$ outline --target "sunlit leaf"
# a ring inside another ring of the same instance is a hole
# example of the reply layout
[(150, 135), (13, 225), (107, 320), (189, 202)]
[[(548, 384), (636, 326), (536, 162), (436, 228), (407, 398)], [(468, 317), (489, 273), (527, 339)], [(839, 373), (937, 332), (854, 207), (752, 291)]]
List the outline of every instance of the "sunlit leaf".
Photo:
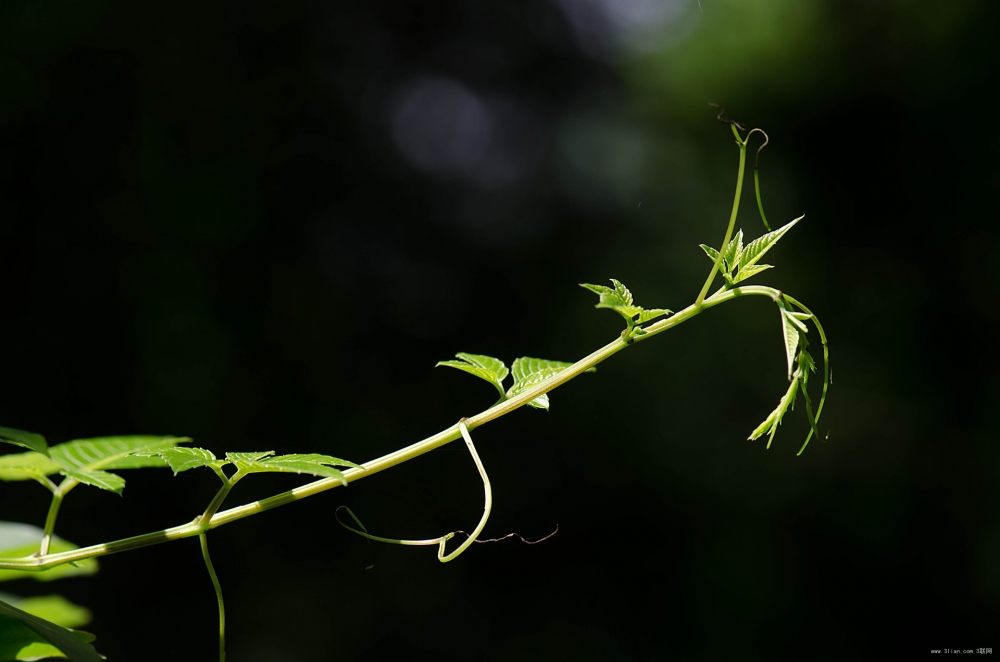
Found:
[(0, 426), (0, 442), (3, 442), (23, 447), (33, 451), (48, 455), (48, 446), (44, 437), (39, 434), (17, 429)]
[(594, 307), (601, 308), (607, 308), (614, 309), (625, 306), (630, 305), (632, 301), (627, 301), (622, 295), (615, 290), (605, 286), (589, 284), (580, 284), (580, 286), (599, 294), (599, 303)]
[(0, 480), (6, 481), (29, 480), (36, 480), (60, 472), (61, 466), (44, 455), (37, 452), (26, 452), (0, 456)]
[[(42, 529), (32, 525), (14, 522), (0, 522), (0, 558), (17, 558), (26, 557), (38, 552), (43, 535)], [(0, 569), (0, 581), (27, 578), (43, 581), (49, 581), (70, 576), (94, 574), (98, 569), (98, 562), (92, 558), (71, 564), (65, 564), (40, 572), (18, 570)], [(76, 545), (56, 536), (52, 536), (49, 549), (51, 554), (79, 549)]]
[(788, 379), (791, 379), (797, 350), (799, 345), (800, 337), (800, 330), (798, 326), (801, 322), (788, 314), (789, 310), (783, 300), (779, 298), (778, 303), (782, 325), (782, 332), (784, 345), (786, 353)]
[(742, 230), (738, 230), (737, 235), (730, 240), (724, 256), (725, 270), (731, 274), (737, 264), (738, 257), (743, 249), (743, 235)]
[(0, 649), (3, 655), (0, 659), (13, 660), (39, 659), (38, 654), (53, 654), (44, 647), (48, 643), (59, 653), (58, 657), (66, 657), (73, 662), (101, 662), (101, 657), (90, 644), (95, 638), (89, 633), (73, 631), (33, 615), (4, 602), (0, 601)]
[(747, 279), (758, 273), (774, 267), (773, 265), (761, 264), (754, 264), (756, 265), (751, 265), (740, 270), (733, 278), (733, 284), (738, 283)]
[(136, 452), (139, 456), (156, 455), (162, 458), (176, 475), (181, 472), (218, 463), (222, 465), (225, 461), (220, 461), (208, 450), (199, 448), (177, 447), (171, 447), (155, 450)]
[(714, 264), (719, 258), (719, 251), (709, 246), (704, 244), (699, 245)]
[(110, 472), (98, 470), (85, 471), (81, 470), (65, 469), (61, 472), (67, 476), (76, 480), (81, 483), (102, 489), (120, 495), (125, 485), (125, 479), (118, 475)]
[(768, 233), (751, 242), (744, 247), (737, 260), (737, 270), (741, 271), (745, 268), (753, 265), (771, 249), (783, 236), (790, 229), (801, 220), (805, 216), (800, 216), (784, 226), (774, 231)]
[[(514, 360), (511, 371), (515, 384), (505, 393), (508, 398), (513, 397), (524, 391), (537, 385), (573, 365), (572, 363), (527, 357), (521, 357)], [(549, 399), (545, 393), (528, 403), (531, 407), (548, 410), (549, 406)], [(596, 368), (590, 368), (586, 372), (594, 372)]]
[(636, 323), (642, 324), (646, 323), (661, 316), (670, 314), (673, 311), (666, 309), (651, 309), (647, 310), (643, 310), (639, 315)]
[(452, 367), (474, 375), (494, 385), (502, 396), (504, 392), (503, 383), (509, 372), (504, 363), (498, 359), (489, 356), (465, 353), (459, 353), (455, 356), (460, 360), (451, 360), (438, 362), (435, 367), (440, 366)]
[(625, 305), (629, 306), (633, 304), (633, 297), (630, 291), (619, 281), (615, 279), (610, 279), (614, 286), (615, 292), (625, 301)]
[(63, 468), (63, 473), (83, 483), (120, 494), (125, 484), (121, 477), (103, 470), (167, 466), (167, 462), (158, 455), (133, 455), (138, 451), (150, 450), (175, 446), (179, 444), (189, 442), (190, 438), (181, 438), (170, 436), (113, 436), (69, 441), (50, 448), (51, 458)]
[(239, 471), (246, 473), (254, 473), (271, 472), (305, 474), (338, 479), (343, 485), (347, 484), (342, 472), (330, 465), (361, 468), (360, 465), (327, 455), (317, 454), (293, 454), (278, 456), (273, 456), (269, 453), (227, 453), (227, 459), (234, 463)]
[(751, 440), (756, 440), (764, 434), (769, 434), (768, 448), (769, 447), (784, 416), (790, 408), (794, 405), (795, 397), (797, 392), (799, 379), (793, 379), (786, 393), (782, 396), (776, 409), (770, 413), (768, 417), (752, 432), (748, 439)]

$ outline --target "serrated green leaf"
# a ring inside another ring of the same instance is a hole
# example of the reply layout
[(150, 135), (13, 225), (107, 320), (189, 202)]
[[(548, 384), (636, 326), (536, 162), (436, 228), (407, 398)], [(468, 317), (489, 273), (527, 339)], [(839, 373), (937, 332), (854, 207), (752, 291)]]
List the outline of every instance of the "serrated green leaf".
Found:
[(639, 315), (637, 322), (639, 324), (643, 324), (665, 315), (669, 315), (673, 311), (666, 309), (651, 309), (647, 310), (643, 310)]
[(61, 473), (82, 483), (121, 495), (125, 482), (124, 478), (114, 473), (98, 470), (85, 471), (81, 470), (64, 469)]
[(235, 464), (238, 470), (247, 473), (254, 473), (271, 472), (305, 474), (338, 479), (344, 486), (348, 485), (342, 472), (328, 465), (362, 468), (358, 465), (332, 456), (317, 454), (294, 454), (272, 457), (273, 451), (264, 453), (227, 453), (227, 458)]
[(787, 314), (789, 311), (782, 299), (778, 299), (778, 305), (781, 319), (783, 340), (786, 353), (788, 379), (791, 379), (797, 351), (800, 340), (800, 332), (796, 325), (802, 323)]
[(724, 254), (725, 270), (731, 274), (737, 263), (738, 258), (743, 248), (743, 234), (741, 229), (730, 241)]
[(626, 306), (631, 306), (633, 303), (633, 297), (630, 291), (619, 281), (615, 279), (610, 279), (614, 286), (616, 294), (624, 300)]
[(442, 366), (455, 368), (473, 375), (493, 384), (502, 396), (504, 392), (503, 383), (509, 372), (503, 361), (490, 356), (464, 353), (458, 353), (456, 356), (460, 361), (451, 360), (438, 362), (435, 367)]
[(51, 654), (44, 645), (49, 644), (60, 653), (59, 657), (67, 657), (73, 662), (101, 662), (102, 658), (90, 644), (94, 637), (88, 633), (76, 632), (50, 622), (0, 601), (0, 651), (5, 656), (1, 659), (18, 660), (39, 659), (35, 654)]
[(50, 457), (63, 468), (63, 473), (83, 483), (120, 494), (125, 484), (124, 479), (104, 470), (117, 469), (128, 469), (150, 467), (164, 467), (168, 464), (158, 455), (141, 456), (133, 454), (139, 451), (170, 447), (187, 442), (191, 439), (168, 436), (137, 435), (135, 436), (114, 436), (75, 440), (56, 445), (50, 448)]
[[(507, 398), (513, 397), (524, 391), (537, 385), (573, 365), (572, 363), (527, 357), (519, 357), (512, 363), (511, 372), (514, 379), (514, 384), (506, 393)], [(545, 393), (528, 403), (531, 407), (548, 410), (549, 406), (549, 399)], [(586, 372), (595, 372), (596, 368), (591, 368)]]
[(783, 236), (790, 229), (801, 220), (805, 216), (800, 216), (784, 226), (774, 231), (768, 233), (758, 238), (746, 245), (740, 254), (737, 261), (737, 270), (741, 271), (745, 268), (753, 265), (771, 249)]
[[(144, 456), (157, 455), (166, 462), (175, 475), (181, 472), (213, 464), (219, 462), (212, 452), (205, 449), (184, 447), (171, 447), (161, 449), (137, 452), (136, 455)], [(225, 461), (218, 464), (225, 464)]]
[[(604, 286), (589, 284), (580, 284), (580, 286), (598, 294), (600, 298), (596, 308), (607, 308), (614, 309), (632, 304), (630, 300), (626, 300), (621, 293), (611, 288)], [(612, 278), (612, 282), (618, 283)]]
[[(14, 522), (0, 522), (0, 557), (15, 558), (30, 556), (38, 551), (43, 535), (42, 529), (32, 525)], [(0, 582), (25, 578), (29, 578), (39, 581), (49, 581), (71, 576), (94, 574), (98, 569), (98, 562), (92, 558), (72, 564), (60, 565), (42, 572), (0, 569)], [(53, 536), (49, 548), (50, 553), (56, 553), (75, 550), (77, 546), (57, 536)]]
[(39, 434), (17, 429), (0, 426), (0, 442), (3, 442), (23, 447), (33, 451), (38, 452), (44, 455), (49, 455), (49, 450), (45, 438)]
[(61, 466), (53, 461), (49, 457), (37, 452), (26, 452), (0, 456), (0, 480), (9, 481), (38, 479), (60, 472)]
[(773, 265), (761, 264), (755, 264), (744, 268), (737, 273), (733, 278), (734, 284), (745, 280), (767, 269), (773, 268)]
[(700, 246), (709, 258), (714, 264), (719, 258), (719, 251), (709, 246), (704, 244), (700, 244)]

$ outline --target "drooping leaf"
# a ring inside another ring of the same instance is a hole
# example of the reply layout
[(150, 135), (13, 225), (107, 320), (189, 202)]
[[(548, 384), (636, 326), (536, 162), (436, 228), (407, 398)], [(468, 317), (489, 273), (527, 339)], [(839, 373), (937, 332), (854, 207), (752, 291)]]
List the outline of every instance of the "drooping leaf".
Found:
[(740, 229), (730, 241), (725, 252), (724, 257), (725, 271), (731, 274), (736, 267), (738, 258), (743, 248), (743, 233)]
[(770, 413), (768, 417), (754, 430), (748, 438), (750, 440), (756, 440), (764, 434), (769, 434), (769, 440), (767, 446), (769, 448), (777, 430), (785, 414), (790, 408), (794, 406), (795, 397), (797, 392), (799, 379), (793, 379), (786, 393), (782, 396), (776, 409)]
[(73, 662), (101, 662), (102, 658), (90, 643), (94, 639), (93, 635), (83, 632), (73, 631), (33, 615), (0, 600), (0, 650), (5, 656), (1, 659), (14, 660), (40, 659), (38, 655), (52, 654), (44, 647), (47, 643), (59, 653), (58, 657), (66, 657)]
[(246, 473), (274, 472), (304, 474), (337, 479), (346, 487), (347, 483), (342, 472), (329, 465), (362, 468), (358, 465), (332, 456), (317, 454), (292, 454), (280, 456), (271, 456), (273, 452), (265, 453), (227, 453), (227, 459), (234, 463), (239, 471)]
[(36, 452), (26, 452), (0, 456), (0, 480), (6, 481), (29, 480), (36, 480), (60, 472), (61, 466), (43, 454)]
[[(0, 558), (17, 558), (26, 557), (38, 552), (43, 535), (43, 529), (28, 524), (0, 521)], [(41, 581), (49, 581), (71, 576), (94, 574), (98, 569), (98, 562), (92, 558), (71, 564), (65, 564), (40, 572), (18, 570), (0, 569), (0, 582), (16, 579), (29, 578)], [(79, 549), (76, 545), (56, 536), (52, 536), (49, 549), (51, 554)]]
[(45, 438), (39, 434), (17, 429), (0, 426), (0, 441), (26, 448), (44, 455), (48, 455), (49, 451)]
[(125, 485), (125, 479), (118, 475), (110, 472), (98, 470), (85, 471), (83, 470), (65, 469), (61, 472), (67, 476), (76, 480), (81, 483), (95, 487), (121, 495)]
[(719, 258), (719, 251), (709, 246), (704, 244), (700, 244), (700, 246), (709, 258), (714, 264)]
[(51, 458), (62, 467), (63, 473), (83, 483), (121, 494), (125, 480), (104, 470), (167, 466), (167, 462), (158, 455), (134, 455), (135, 452), (175, 446), (187, 442), (191, 439), (168, 436), (113, 436), (69, 441), (50, 448)]
[(764, 235), (746, 245), (740, 254), (737, 260), (737, 270), (741, 271), (745, 268), (753, 265), (769, 251), (784, 235), (789, 230), (805, 216), (800, 216), (784, 226), (778, 229)]
[(758, 273), (774, 267), (773, 265), (761, 264), (755, 264), (744, 268), (737, 273), (733, 278), (733, 284), (738, 283), (747, 279)]
[(452, 360), (438, 362), (435, 367), (441, 366), (452, 367), (474, 375), (494, 385), (502, 396), (504, 392), (503, 383), (509, 372), (504, 363), (498, 359), (489, 356), (465, 353), (457, 353), (458, 361)]
[(146, 455), (155, 454), (162, 458), (176, 475), (181, 472), (200, 467), (207, 466), (220, 462), (220, 466), (226, 462), (221, 462), (208, 450), (199, 448), (179, 447), (170, 447), (156, 450), (140, 451), (136, 455)]
[(797, 351), (800, 340), (800, 330), (798, 327), (802, 323), (787, 313), (791, 312), (782, 298), (777, 301), (781, 317), (783, 338), (786, 354), (788, 379), (791, 379)]

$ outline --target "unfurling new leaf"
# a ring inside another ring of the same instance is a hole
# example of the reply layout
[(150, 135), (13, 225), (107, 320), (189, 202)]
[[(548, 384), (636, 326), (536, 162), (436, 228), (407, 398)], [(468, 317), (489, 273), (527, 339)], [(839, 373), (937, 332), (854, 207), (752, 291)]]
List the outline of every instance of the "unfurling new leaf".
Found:
[[(783, 236), (790, 229), (804, 217), (800, 216), (784, 226), (774, 231), (767, 233), (743, 247), (743, 235), (742, 230), (738, 231), (735, 237), (730, 241), (722, 258), (720, 268), (727, 286), (731, 287), (767, 269), (772, 268), (772, 265), (756, 264)], [(699, 245), (714, 264), (719, 258), (719, 251), (706, 245)]]
[(637, 326), (664, 315), (669, 315), (672, 311), (665, 309), (654, 309), (646, 310), (634, 304), (633, 295), (621, 282), (615, 279), (610, 279), (615, 288), (592, 284), (580, 284), (580, 286), (599, 295), (599, 303), (594, 307), (612, 309), (619, 313), (627, 322), (626, 336), (642, 335), (643, 331)]

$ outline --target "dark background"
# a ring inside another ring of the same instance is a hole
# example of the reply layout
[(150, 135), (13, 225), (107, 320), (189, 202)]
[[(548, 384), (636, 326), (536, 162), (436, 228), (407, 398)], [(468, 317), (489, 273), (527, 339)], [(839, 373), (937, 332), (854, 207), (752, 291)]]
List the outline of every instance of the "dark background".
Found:
[[(189, 435), (212, 451), (324, 452), (362, 462), (421, 439), (492, 404), (490, 386), (434, 364), (458, 351), (575, 360), (615, 337), (621, 323), (576, 283), (622, 279), (644, 305), (681, 308), (693, 300), (710, 266), (696, 244), (720, 244), (731, 201), (738, 151), (707, 101), (771, 135), (761, 161), (763, 193), (772, 226), (807, 214), (774, 255), (778, 268), (754, 279), (784, 289), (812, 307), (830, 334), (835, 381), (822, 427), (832, 434), (795, 457), (807, 429), (801, 411), (790, 416), (770, 450), (746, 439), (786, 389), (778, 315), (766, 299), (736, 301), (624, 353), (552, 394), (552, 411), (520, 410), (474, 432), (494, 487), (494, 513), (483, 536), (559, 534), (541, 544), (478, 544), (454, 563), (438, 564), (433, 549), (370, 545), (336, 526), (333, 510), (347, 503), (380, 536), (422, 538), (474, 527), (482, 508), (480, 479), (460, 442), (366, 480), (218, 530), (210, 538), (227, 598), (231, 660), (525, 660), (912, 659), (937, 648), (1000, 647), (1000, 460), (994, 414), (1000, 387), (996, 366), (996, 163), (997, 2), (807, 0), (568, 0), (480, 3), (327, 2), (151, 3), (8, 0), (0, 6), (0, 422), (45, 434), (51, 443), (88, 436), (136, 433)], [(215, 654), (215, 601), (193, 539), (106, 558), (97, 577), (3, 587), (22, 594), (58, 591), (94, 610), (98, 649), (112, 660), (211, 660)], [(207, 503), (218, 481), (209, 473), (129, 472), (124, 498), (80, 487), (64, 506), (57, 532), (80, 545), (187, 522)], [(48, 499), (37, 484), (0, 485), (2, 518), (42, 524)], [(227, 506), (302, 484), (296, 477), (254, 476), (240, 484)], [(751, 237), (762, 232), (749, 186), (740, 223)]]

